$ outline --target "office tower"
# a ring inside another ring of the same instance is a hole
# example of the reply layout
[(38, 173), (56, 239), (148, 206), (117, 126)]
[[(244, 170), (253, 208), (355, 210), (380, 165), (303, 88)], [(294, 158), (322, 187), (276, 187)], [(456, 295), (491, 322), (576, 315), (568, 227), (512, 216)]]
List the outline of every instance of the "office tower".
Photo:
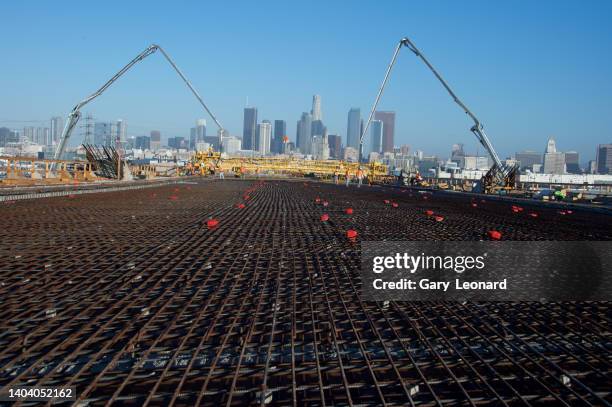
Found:
[(370, 129), (371, 143), (371, 152), (375, 152), (378, 153), (382, 152), (382, 147), (383, 131), (384, 123), (380, 120), (372, 120)]
[(153, 151), (160, 149), (161, 145), (161, 132), (156, 130), (152, 130), (150, 133), (150, 149)]
[(395, 112), (391, 111), (376, 111), (375, 114), (374, 119), (383, 121), (383, 131), (382, 148), (382, 152), (393, 152), (394, 142), (395, 116)]
[(565, 160), (563, 152), (557, 152), (556, 147), (555, 139), (551, 138), (547, 141), (547, 145), (544, 156), (544, 167), (543, 172), (547, 174), (561, 174), (565, 173)]
[(194, 127), (190, 129), (189, 148), (190, 150), (194, 150), (196, 149), (197, 137), (197, 129)]
[(521, 152), (517, 152), (515, 155), (515, 159), (519, 164), (521, 169), (533, 169), (534, 164), (542, 164), (542, 154), (535, 151), (530, 150), (526, 150)]
[(271, 140), (272, 132), (272, 126), (269, 120), (264, 120), (262, 123), (258, 124), (257, 130), (258, 136), (258, 146), (257, 150), (260, 154), (265, 155), (270, 153)]
[(0, 127), (0, 147), (5, 147), (8, 142), (8, 141), (10, 138), (10, 134), (11, 132), (9, 128), (4, 127)]
[(116, 139), (121, 143), (125, 143), (127, 140), (127, 124), (124, 120), (120, 119), (118, 119), (116, 123)]
[(177, 136), (176, 137), (172, 137), (168, 138), (168, 147), (175, 149), (181, 149), (186, 147), (185, 137)]
[(52, 144), (56, 144), (58, 143), (64, 128), (64, 121), (62, 117), (56, 116), (51, 118), (51, 122), (50, 125)]
[(256, 150), (258, 146), (257, 146), (256, 142), (257, 120), (257, 108), (254, 107), (250, 108), (248, 107), (244, 109), (243, 137), (242, 142), (242, 148), (245, 150)]
[(571, 174), (579, 174), (582, 172), (580, 167), (579, 160), (579, 153), (575, 151), (569, 151), (564, 153), (565, 161), (566, 171)]
[(111, 124), (107, 122), (96, 122), (94, 125), (94, 139), (93, 141), (94, 145), (103, 146), (113, 146), (112, 137), (112, 133)]
[(34, 142), (35, 136), (35, 128), (31, 126), (27, 126), (29, 127), (24, 127), (23, 132), (23, 141), (25, 141)]
[(597, 149), (596, 160), (596, 166), (598, 174), (612, 174), (612, 144), (600, 144)]
[[(313, 122), (322, 120), (321, 105), (321, 99), (320, 95), (314, 95), (313, 97), (311, 114)], [(319, 133), (314, 133), (317, 134)]]
[(198, 119), (196, 122), (196, 141), (203, 141), (207, 134), (206, 133), (206, 128), (207, 124), (205, 119)]
[(328, 138), (327, 134), (320, 136), (313, 136), (312, 141), (312, 154), (314, 159), (321, 160), (325, 160), (329, 159), (330, 155), (330, 151), (328, 143)]
[(283, 120), (274, 120), (274, 131), (272, 144), (271, 151), (276, 154), (279, 154), (283, 152), (283, 138), (287, 135), (286, 122)]
[(321, 120), (314, 120), (312, 121), (311, 130), (311, 136), (322, 136), (326, 130), (326, 128)]
[(330, 156), (331, 158), (340, 159), (342, 158), (342, 148), (341, 137), (342, 136), (338, 135), (333, 134), (335, 135), (328, 135), (328, 143), (330, 151)]
[(351, 108), (348, 113), (347, 134), (347, 142), (346, 146), (355, 149), (357, 152), (359, 148), (359, 143), (361, 127), (361, 123), (360, 108)]
[(146, 136), (137, 136), (135, 140), (135, 147), (136, 149), (149, 150), (150, 148), (150, 137)]
[(299, 130), (298, 132), (299, 138), (298, 142), (297, 147), (302, 154), (311, 154), (312, 134), (312, 117), (308, 112), (303, 112), (298, 126)]

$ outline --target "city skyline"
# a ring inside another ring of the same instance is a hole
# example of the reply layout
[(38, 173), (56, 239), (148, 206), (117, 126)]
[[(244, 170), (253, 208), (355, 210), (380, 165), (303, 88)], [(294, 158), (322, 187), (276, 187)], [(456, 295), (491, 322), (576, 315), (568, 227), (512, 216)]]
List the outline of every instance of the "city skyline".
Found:
[[(263, 117), (286, 120), (291, 130), (302, 112), (312, 110), (308, 99), (315, 94), (323, 96), (324, 119), (330, 133), (345, 136), (346, 113), (350, 107), (359, 107), (364, 117), (372, 103), (394, 45), (403, 36), (410, 36), (483, 122), (493, 144), (503, 157), (520, 148), (539, 150), (549, 136), (555, 137), (559, 146), (568, 146), (585, 157), (593, 155), (593, 145), (610, 142), (612, 130), (610, 87), (607, 74), (612, 68), (610, 53), (609, 2), (591, 2), (588, 8), (575, 3), (545, 1), (535, 4), (521, 2), (510, 5), (473, 2), (463, 5), (444, 3), (444, 7), (422, 5), (410, 6), (398, 3), (388, 7), (327, 5), (316, 21), (330, 28), (325, 34), (299, 31), (293, 27), (290, 9), (279, 3), (252, 5), (247, 3), (231, 12), (215, 5), (203, 6), (191, 2), (189, 13), (169, 7), (145, 7), (142, 21), (127, 21), (111, 12), (114, 4), (58, 9), (43, 3), (37, 9), (10, 3), (1, 5), (5, 21), (0, 30), (6, 37), (17, 31), (19, 21), (33, 21), (28, 31), (20, 33), (19, 48), (7, 41), (0, 44), (0, 51), (5, 56), (0, 83), (5, 98), (0, 99), (1, 125), (13, 126), (3, 120), (42, 120), (51, 115), (62, 116), (150, 43), (161, 43), (171, 54), (230, 133), (239, 136), (242, 125), (242, 106), (247, 95)], [(439, 154), (446, 152), (446, 146), (458, 141), (475, 150), (476, 142), (469, 130), (471, 123), (409, 52), (401, 53), (389, 87), (378, 109), (396, 111), (396, 145), (407, 144)], [(138, 66), (91, 106), (91, 111), (101, 118), (126, 118), (133, 134), (146, 134), (148, 129), (159, 129), (165, 134), (185, 137), (193, 118), (204, 116), (197, 103), (157, 55)], [(243, 65), (240, 61), (256, 58), (258, 51), (235, 46), (247, 31), (256, 47), (276, 50), (268, 63)], [(119, 19), (112, 33), (100, 28), (107, 14)], [(280, 22), (254, 31), (258, 14)], [(219, 16), (206, 24), (189, 24), (205, 11)], [(358, 23), (365, 15), (386, 22), (369, 28)], [(301, 65), (294, 63), (305, 53), (316, 53), (318, 57)], [(165, 17), (184, 21), (181, 27), (165, 28)], [(59, 30), (46, 31), (43, 19), (57, 21)], [(479, 26), (464, 25), (465, 17), (480, 19)], [(331, 22), (348, 15), (341, 31)], [(139, 4), (122, 4), (128, 16)], [(567, 58), (568, 53), (585, 54), (590, 58)], [(75, 31), (85, 33), (65, 42)], [(212, 56), (225, 63), (209, 64)], [(67, 62), (63, 64), (45, 63), (55, 59)], [(232, 30), (224, 30), (225, 20), (230, 22)], [(305, 18), (316, 12), (304, 10)], [(198, 41), (202, 38), (216, 38), (212, 41)], [(96, 19), (78, 17), (96, 15)]]

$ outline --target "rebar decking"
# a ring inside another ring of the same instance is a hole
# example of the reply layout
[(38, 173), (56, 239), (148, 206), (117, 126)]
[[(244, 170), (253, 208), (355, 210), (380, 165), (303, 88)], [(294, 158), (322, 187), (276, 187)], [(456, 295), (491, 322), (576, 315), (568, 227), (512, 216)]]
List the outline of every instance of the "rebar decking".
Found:
[[(579, 209), (561, 215), (558, 209), (534, 205), (517, 214), (510, 203), (379, 187), (350, 187), (295, 181), (201, 181), (137, 190), (87, 194), (0, 204), (0, 387), (11, 385), (76, 386), (81, 405), (348, 405), (605, 405), (611, 403), (612, 343), (609, 303), (454, 303), (362, 302), (359, 296), (359, 240), (487, 240), (487, 230), (496, 229), (508, 240), (612, 240), (612, 216)], [(441, 222), (423, 213), (431, 209), (445, 218)], [(360, 233), (356, 241), (345, 238), (348, 228)], [(212, 218), (220, 222), (209, 229), (205, 223)], [(329, 221), (321, 222), (321, 214), (329, 213)], [(348, 206), (354, 209), (352, 216), (343, 212)], [(386, 199), (398, 203), (397, 207), (382, 202)]]

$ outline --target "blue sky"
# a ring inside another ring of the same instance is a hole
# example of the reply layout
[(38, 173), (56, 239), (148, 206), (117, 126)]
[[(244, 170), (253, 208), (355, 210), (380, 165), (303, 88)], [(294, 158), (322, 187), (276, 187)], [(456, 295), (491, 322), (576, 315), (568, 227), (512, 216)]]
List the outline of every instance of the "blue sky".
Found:
[[(0, 3), (0, 126), (20, 127), (25, 124), (8, 120), (46, 120), (53, 115), (65, 115), (80, 100), (92, 92), (150, 43), (159, 43), (170, 53), (229, 131), (241, 136), (242, 110), (247, 100), (259, 109), (259, 120), (287, 119), (289, 136), (294, 140), (296, 123), (302, 111), (309, 111), (313, 93), (322, 95), (323, 118), (331, 133), (346, 135), (347, 112), (352, 106), (361, 108), (364, 116), (370, 108), (396, 42), (405, 35), (412, 38), (485, 125), (486, 130), (502, 157), (523, 149), (543, 150), (548, 136), (555, 136), (559, 150), (579, 150), (583, 161), (594, 158), (596, 144), (612, 142), (612, 2), (608, 1), (377, 1), (143, 2), (21, 1)], [(130, 136), (144, 134), (159, 128), (165, 136), (188, 135), (196, 119), (206, 115), (160, 55), (154, 55), (133, 69), (102, 96), (83, 110), (102, 120), (126, 119)], [(405, 48), (400, 57), (380, 108), (397, 112), (396, 143), (447, 156), (453, 142), (463, 142), (469, 152), (477, 149), (467, 116), (455, 106), (424, 66)]]

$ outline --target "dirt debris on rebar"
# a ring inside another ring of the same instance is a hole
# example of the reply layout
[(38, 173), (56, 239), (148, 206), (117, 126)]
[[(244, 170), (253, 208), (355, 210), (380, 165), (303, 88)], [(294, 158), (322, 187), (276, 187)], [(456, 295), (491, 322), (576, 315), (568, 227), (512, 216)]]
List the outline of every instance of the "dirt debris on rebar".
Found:
[[(490, 404), (495, 405), (601, 405), (611, 402), (611, 358), (610, 307), (608, 303), (363, 303), (359, 297), (359, 244), (346, 238), (346, 230), (357, 230), (358, 240), (488, 240), (488, 231), (496, 230), (507, 240), (612, 240), (611, 216), (578, 208), (568, 216), (540, 205), (514, 214), (509, 203), (460, 195), (452, 196), (381, 187), (349, 187), (301, 181), (204, 181), (146, 189), (4, 203), (0, 209), (0, 385), (75, 385), (82, 405), (364, 405)], [(443, 222), (424, 214), (428, 209), (443, 217)], [(325, 212), (330, 220), (320, 221)]]

